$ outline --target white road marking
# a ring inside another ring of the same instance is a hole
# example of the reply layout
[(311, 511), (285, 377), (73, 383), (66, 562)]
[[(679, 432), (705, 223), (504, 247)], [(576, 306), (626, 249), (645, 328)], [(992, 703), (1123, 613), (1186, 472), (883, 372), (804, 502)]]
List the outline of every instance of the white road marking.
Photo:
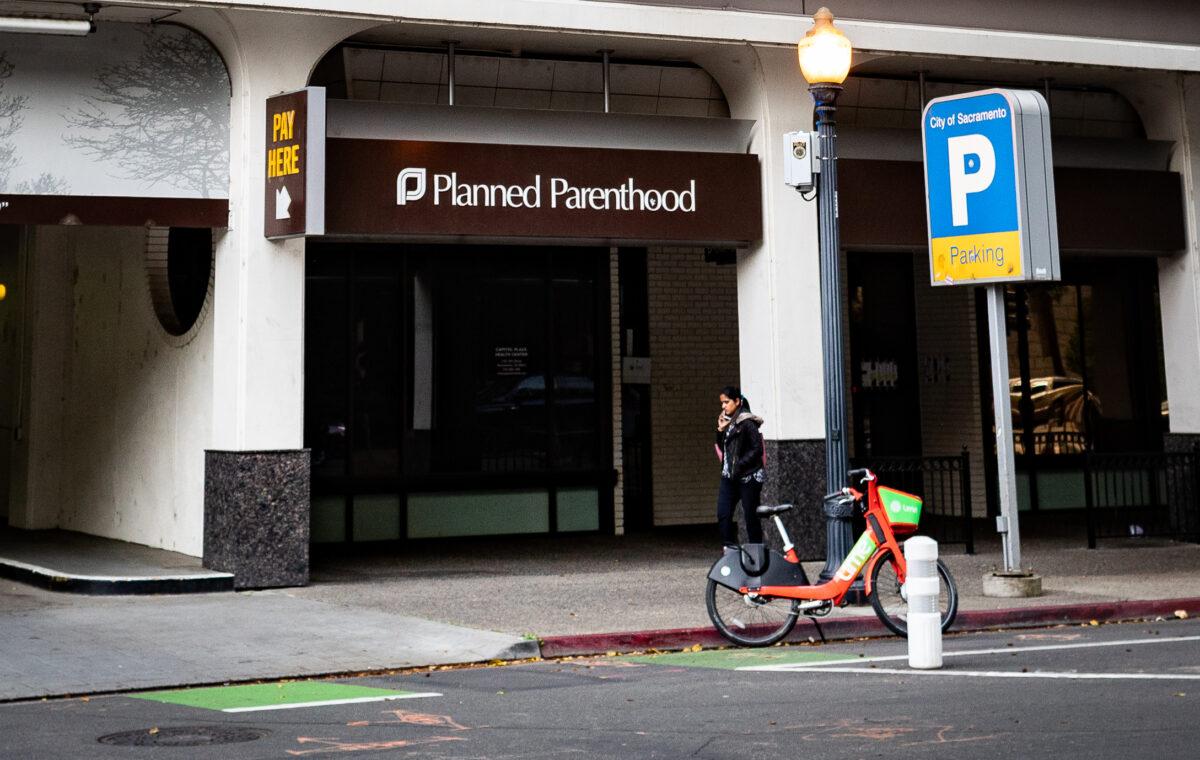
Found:
[[(1195, 641), (1200, 641), (1200, 635), (1177, 637), (1159, 637), (1151, 639), (1126, 640), (1103, 642), (1045, 645), (1026, 647), (1006, 647), (975, 650), (949, 651), (943, 652), (943, 657), (948, 657), (1014, 653), (1121, 646), (1133, 646)], [(751, 671), (777, 671), (814, 670), (835, 665), (826, 661), (808, 663), (795, 663), (755, 666), (744, 666), (736, 669)], [(849, 659), (844, 662), (858, 664), (892, 661), (907, 661), (908, 654), (899, 655)]]
[(408, 699), (443, 696), (439, 693), (411, 693), (409, 694), (401, 694), (343, 699), (260, 706), (225, 708), (223, 712), (232, 713), (316, 707)]
[[(1200, 674), (1182, 674), (1178, 675), (1162, 674), (1090, 673), (1060, 672), (972, 671), (950, 670), (928, 670), (888, 668), (838, 667), (805, 667), (804, 672), (837, 673), (852, 673), (906, 675), (962, 676), (971, 677), (1065, 679), (1082, 680), (1200, 680)], [(768, 670), (764, 668), (739, 668), (739, 670)]]

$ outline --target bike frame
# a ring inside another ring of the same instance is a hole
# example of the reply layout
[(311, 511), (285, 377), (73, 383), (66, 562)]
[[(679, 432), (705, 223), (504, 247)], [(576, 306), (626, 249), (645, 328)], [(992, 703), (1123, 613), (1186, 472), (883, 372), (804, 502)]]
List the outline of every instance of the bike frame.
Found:
[[(810, 585), (746, 587), (739, 589), (742, 594), (753, 593), (766, 597), (785, 598), (806, 601), (830, 600), (833, 604), (840, 604), (862, 570), (865, 581), (865, 594), (870, 595), (872, 571), (881, 558), (885, 549), (890, 549), (895, 559), (899, 583), (905, 583), (907, 571), (905, 557), (897, 541), (878, 491), (877, 477), (871, 473), (867, 485), (867, 507), (866, 514), (867, 528), (860, 536), (832, 578), (825, 583)], [(799, 559), (779, 516), (773, 518), (783, 540), (786, 561), (798, 565)], [(858, 502), (864, 498), (864, 494), (852, 488), (846, 492)]]

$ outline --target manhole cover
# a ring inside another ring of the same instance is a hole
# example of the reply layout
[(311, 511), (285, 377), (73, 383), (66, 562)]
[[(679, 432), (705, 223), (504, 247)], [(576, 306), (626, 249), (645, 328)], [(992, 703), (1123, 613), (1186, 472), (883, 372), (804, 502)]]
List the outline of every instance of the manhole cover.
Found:
[(257, 740), (269, 734), (269, 730), (245, 727), (203, 726), (186, 726), (184, 727), (166, 727), (120, 732), (99, 737), (98, 741), (104, 744), (118, 746), (147, 746), (188, 747), (231, 744)]

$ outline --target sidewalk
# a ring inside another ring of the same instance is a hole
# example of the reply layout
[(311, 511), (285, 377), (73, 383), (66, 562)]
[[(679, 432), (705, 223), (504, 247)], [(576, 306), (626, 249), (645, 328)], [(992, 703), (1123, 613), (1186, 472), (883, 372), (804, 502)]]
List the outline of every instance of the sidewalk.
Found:
[[(623, 537), (598, 536), (556, 541), (540, 538), (461, 542), (450, 555), (431, 545), (414, 546), (402, 557), (352, 555), (324, 558), (315, 563), (312, 586), (291, 591), (295, 596), (354, 607), (405, 613), (459, 625), (538, 637), (545, 656), (690, 646), (725, 646), (707, 618), (704, 597), (707, 570), (716, 557), (710, 528)], [(1200, 615), (1200, 545), (1151, 540), (1117, 541), (1089, 551), (1082, 542), (1025, 540), (1022, 547), (1024, 565), (1043, 576), (1043, 596), (1029, 599), (1001, 599), (982, 596), (983, 575), (1003, 566), (999, 541), (984, 539), (973, 556), (963, 555), (961, 546), (947, 545), (941, 553), (956, 580), (960, 597), (958, 620), (952, 630), (1112, 620), (1173, 613), (1177, 609)], [(837, 609), (815, 626), (802, 616), (791, 641), (889, 634), (868, 604)], [(810, 578), (816, 578), (824, 563), (804, 563)]]
[[(0, 700), (233, 681), (343, 673), (538, 656), (550, 656), (648, 648), (725, 645), (709, 624), (704, 603), (705, 575), (715, 555), (709, 530), (672, 530), (644, 536), (537, 537), (428, 543), (315, 557), (310, 587), (267, 591), (101, 597), (49, 591), (22, 582), (0, 581)], [(1099, 621), (1171, 615), (1177, 609), (1200, 615), (1200, 545), (1130, 539), (1090, 551), (1073, 542), (1026, 540), (1023, 544), (1024, 562), (1044, 577), (1045, 596), (1033, 599), (998, 599), (982, 597), (982, 575), (1000, 564), (999, 543), (983, 543), (974, 557), (961, 554), (961, 547), (946, 546), (942, 552), (960, 587), (960, 614), (954, 629)], [(869, 606), (838, 609), (816, 627), (802, 617), (795, 640), (886, 634)], [(111, 561), (127, 550), (131, 567), (144, 576), (148, 566), (195, 561), (176, 555), (97, 539)], [(821, 562), (806, 566), (815, 578)]]

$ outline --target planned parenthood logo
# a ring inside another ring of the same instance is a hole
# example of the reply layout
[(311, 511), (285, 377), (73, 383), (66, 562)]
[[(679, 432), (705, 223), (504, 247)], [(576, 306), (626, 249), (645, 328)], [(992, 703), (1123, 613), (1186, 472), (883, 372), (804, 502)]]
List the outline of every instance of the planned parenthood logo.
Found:
[(397, 190), (397, 205), (405, 205), (410, 202), (417, 201), (424, 197), (426, 192), (427, 172), (425, 168), (407, 168), (398, 173), (396, 186)]

